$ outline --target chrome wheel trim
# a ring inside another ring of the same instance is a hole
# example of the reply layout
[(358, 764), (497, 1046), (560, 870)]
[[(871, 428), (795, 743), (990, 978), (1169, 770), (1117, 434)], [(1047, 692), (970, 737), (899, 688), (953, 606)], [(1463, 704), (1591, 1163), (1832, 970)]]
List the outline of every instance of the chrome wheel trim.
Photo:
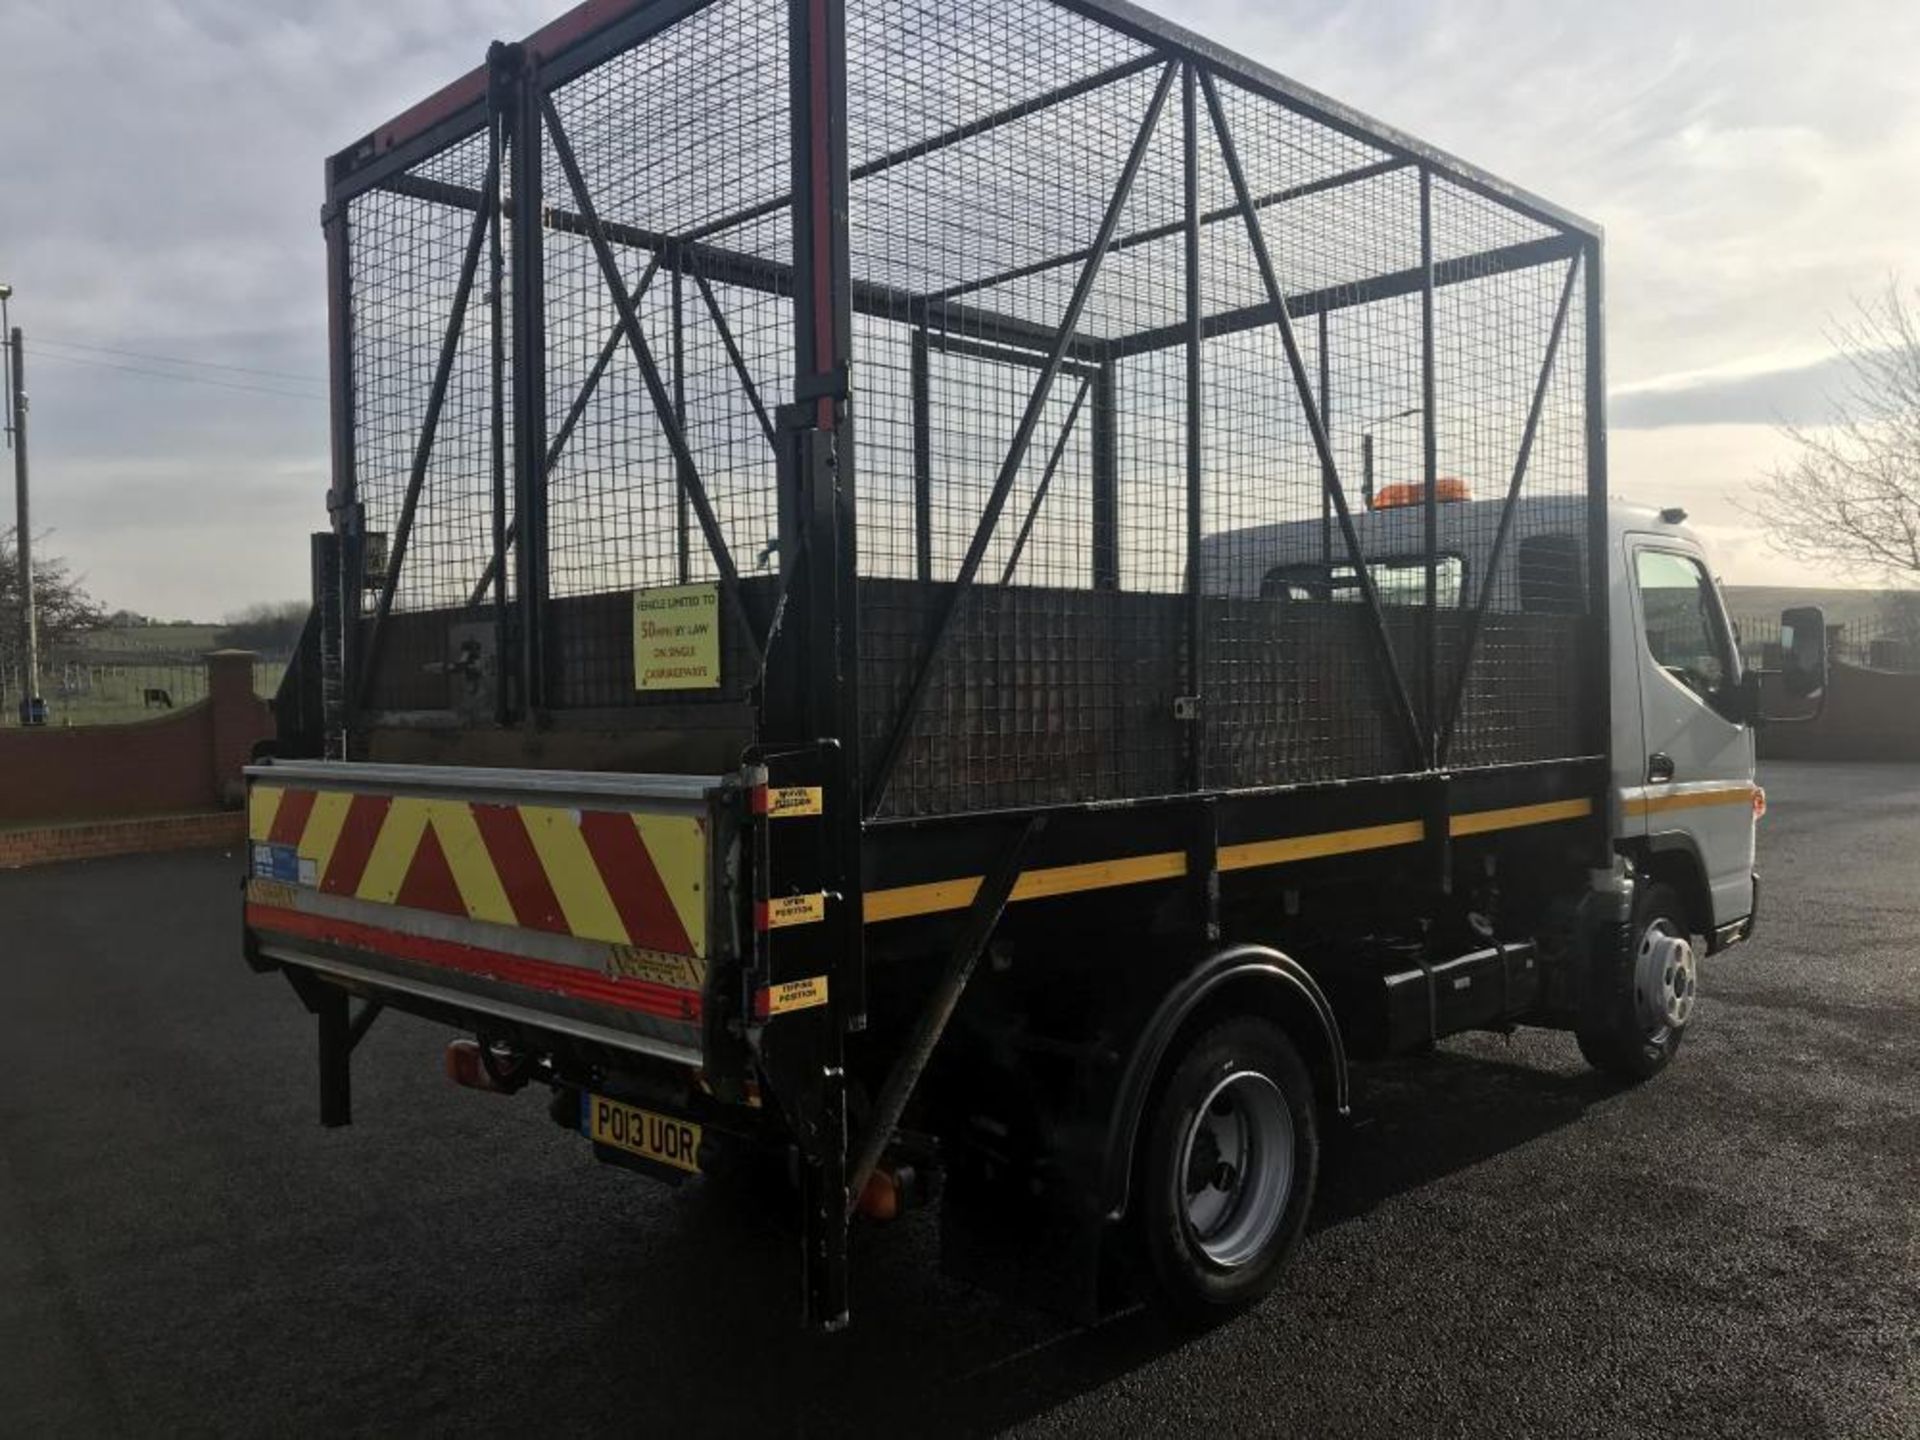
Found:
[(1226, 1270), (1241, 1267), (1258, 1258), (1278, 1231), (1292, 1193), (1294, 1174), (1295, 1126), (1285, 1099), (1271, 1078), (1254, 1071), (1237, 1071), (1218, 1081), (1197, 1109), (1185, 1139), (1177, 1175), (1181, 1190), (1181, 1216), (1191, 1241), (1208, 1261)]
[(1688, 1024), (1698, 995), (1698, 963), (1693, 944), (1670, 919), (1659, 917), (1650, 922), (1640, 937), (1635, 964), (1635, 1008), (1642, 1031), (1654, 1044)]

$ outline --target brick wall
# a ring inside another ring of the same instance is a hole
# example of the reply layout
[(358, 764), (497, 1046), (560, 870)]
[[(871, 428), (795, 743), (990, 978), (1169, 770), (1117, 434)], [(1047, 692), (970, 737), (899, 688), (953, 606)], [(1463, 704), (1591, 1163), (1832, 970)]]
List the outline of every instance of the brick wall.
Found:
[(0, 730), (0, 826), (206, 811), (238, 805), (242, 799), (241, 772), (255, 742), (274, 733), (270, 708), (253, 691), (254, 654), (243, 651), (221, 651), (208, 656), (209, 699), (159, 719), (115, 725)]
[(126, 854), (219, 846), (240, 847), (245, 843), (246, 817), (242, 811), (219, 811), (185, 815), (97, 821), (0, 831), (0, 869), (54, 862)]
[[(1832, 668), (1826, 708), (1818, 720), (1805, 724), (1777, 724), (1761, 728), (1758, 750), (1762, 758), (1850, 761), (1920, 761), (1920, 675), (1884, 672), (1835, 663)], [(1791, 714), (1805, 710), (1804, 704), (1777, 694), (1769, 681), (1765, 708), (1774, 713)]]

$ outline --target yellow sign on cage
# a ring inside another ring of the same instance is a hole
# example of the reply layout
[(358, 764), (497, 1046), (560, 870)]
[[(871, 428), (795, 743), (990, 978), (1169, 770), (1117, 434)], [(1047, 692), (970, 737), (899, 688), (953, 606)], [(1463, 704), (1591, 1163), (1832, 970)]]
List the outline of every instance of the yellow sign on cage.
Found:
[(641, 692), (719, 688), (721, 681), (720, 601), (718, 584), (698, 584), (641, 590), (634, 592), (633, 629), (635, 687)]

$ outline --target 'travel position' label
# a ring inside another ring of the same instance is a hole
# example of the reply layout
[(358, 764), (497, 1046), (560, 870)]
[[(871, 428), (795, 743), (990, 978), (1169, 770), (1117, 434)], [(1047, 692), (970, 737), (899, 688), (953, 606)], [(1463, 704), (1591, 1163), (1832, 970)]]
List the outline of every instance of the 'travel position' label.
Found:
[(766, 792), (764, 813), (771, 819), (820, 816), (824, 809), (823, 788), (816, 786), (791, 786), (787, 787), (770, 787)]

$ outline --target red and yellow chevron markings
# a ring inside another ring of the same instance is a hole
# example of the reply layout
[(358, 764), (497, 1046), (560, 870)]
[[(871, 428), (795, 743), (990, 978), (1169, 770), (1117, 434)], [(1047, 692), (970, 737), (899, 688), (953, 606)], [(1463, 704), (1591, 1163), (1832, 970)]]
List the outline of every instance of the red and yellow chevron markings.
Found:
[(706, 957), (705, 824), (701, 816), (475, 802), (254, 784), (250, 797), (249, 837), (255, 842), (296, 848), (301, 870), (321, 893), (676, 955)]

